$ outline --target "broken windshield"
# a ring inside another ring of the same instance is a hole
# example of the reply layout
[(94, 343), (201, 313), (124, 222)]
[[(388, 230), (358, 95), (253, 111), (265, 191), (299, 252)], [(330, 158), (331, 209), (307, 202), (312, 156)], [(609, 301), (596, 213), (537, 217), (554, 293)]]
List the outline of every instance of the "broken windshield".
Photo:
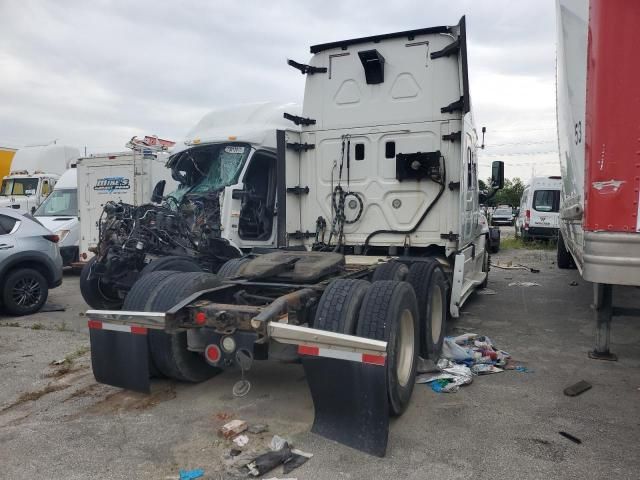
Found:
[(218, 144), (196, 147), (180, 152), (170, 159), (168, 165), (172, 170), (172, 177), (181, 183), (178, 190), (170, 195), (179, 202), (185, 194), (204, 194), (217, 191), (224, 187), (237, 183), (239, 175), (251, 149), (248, 145), (236, 144)]

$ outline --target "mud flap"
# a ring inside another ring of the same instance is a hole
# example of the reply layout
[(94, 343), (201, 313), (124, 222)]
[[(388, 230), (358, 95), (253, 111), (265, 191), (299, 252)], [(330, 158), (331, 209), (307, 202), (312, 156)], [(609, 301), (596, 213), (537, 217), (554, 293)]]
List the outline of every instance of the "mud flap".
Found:
[[(89, 321), (92, 369), (97, 382), (145, 393), (150, 393), (150, 379), (148, 353), (147, 328), (117, 326), (104, 324), (96, 321)], [(116, 330), (108, 327), (119, 327)]]
[(339, 359), (318, 357), (301, 357), (315, 408), (315, 415), (312, 432), (369, 454), (383, 457), (386, 451), (389, 423), (389, 406), (386, 383), (386, 370), (385, 366), (354, 362)]

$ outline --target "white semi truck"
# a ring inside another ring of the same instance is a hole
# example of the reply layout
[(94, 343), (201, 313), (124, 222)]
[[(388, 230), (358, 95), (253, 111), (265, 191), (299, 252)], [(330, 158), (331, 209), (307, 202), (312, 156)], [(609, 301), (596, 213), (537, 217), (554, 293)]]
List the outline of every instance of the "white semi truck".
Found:
[[(183, 196), (174, 196), (174, 208), (151, 206), (142, 211), (128, 211), (136, 225), (168, 225), (184, 222), (201, 254), (220, 254), (220, 223), (225, 211), (238, 212), (236, 227), (239, 236), (274, 239), (274, 248), (229, 260), (217, 271), (172, 271), (180, 256), (162, 258), (167, 266), (139, 276), (126, 297), (122, 310), (88, 310), (93, 372), (98, 382), (148, 392), (152, 375), (198, 383), (239, 362), (246, 368), (248, 359), (301, 359), (315, 406), (314, 432), (381, 457), (386, 451), (389, 415), (401, 415), (411, 400), (418, 356), (438, 359), (449, 315), (455, 317), (473, 290), (485, 284), (488, 277), (487, 222), (480, 213), (476, 155), (477, 139), (472, 117), (467, 70), (465, 18), (458, 25), (427, 28), (312, 46), (310, 64), (288, 63), (307, 76), (302, 114), (284, 116), (302, 128), (279, 128), (274, 149), (259, 150), (227, 128), (208, 138), (190, 137), (188, 143), (202, 148), (175, 153), (169, 163), (180, 174)], [(223, 170), (228, 180), (243, 172), (239, 182), (226, 182), (224, 187), (194, 192), (204, 179), (218, 179)], [(503, 185), (503, 163), (493, 163), (492, 189)], [(265, 187), (258, 191), (246, 179), (253, 168)], [(141, 227), (133, 237), (132, 248), (149, 241)], [(256, 218), (256, 207), (267, 203), (272, 209)], [(156, 230), (152, 236), (169, 240)]]
[(33, 146), (20, 148), (16, 153), (12, 161), (10, 174), (3, 178), (0, 190), (0, 207), (13, 208), (23, 213), (33, 213), (43, 200), (50, 194), (59, 178), (80, 157), (79, 149), (65, 145), (51, 144), (44, 146)]
[(638, 110), (640, 95), (640, 62), (632, 60), (640, 49), (640, 30), (636, 27), (640, 15), (640, 2), (617, 0), (557, 0), (557, 96), (558, 132), (562, 181), (557, 263), (560, 268), (577, 267), (585, 280), (594, 284), (594, 312), (597, 328), (595, 349), (588, 354), (595, 359), (615, 360), (616, 356), (608, 350), (612, 315), (640, 315), (640, 308), (618, 308), (613, 305), (613, 285), (640, 286), (640, 162), (638, 144), (640, 125)]

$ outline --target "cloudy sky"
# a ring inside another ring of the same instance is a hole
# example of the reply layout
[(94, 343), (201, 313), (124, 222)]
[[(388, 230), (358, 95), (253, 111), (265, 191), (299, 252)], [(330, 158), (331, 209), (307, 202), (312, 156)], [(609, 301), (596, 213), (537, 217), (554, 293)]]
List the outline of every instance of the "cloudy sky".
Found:
[(241, 1), (75, 0), (0, 0), (0, 145), (15, 146), (46, 143), (54, 139), (94, 153), (123, 149), (124, 143), (134, 135), (152, 134), (179, 141), (202, 115), (213, 108), (257, 101), (302, 101), (304, 77), (284, 64), (288, 57), (307, 63), (311, 44), (431, 26), (456, 24), (463, 13), (467, 15), (471, 94), (477, 127), (487, 126), (486, 148), (480, 155), (482, 179), (489, 176), (491, 160), (505, 160), (507, 177), (558, 173), (555, 122), (555, 16), (553, 0), (403, 0)]

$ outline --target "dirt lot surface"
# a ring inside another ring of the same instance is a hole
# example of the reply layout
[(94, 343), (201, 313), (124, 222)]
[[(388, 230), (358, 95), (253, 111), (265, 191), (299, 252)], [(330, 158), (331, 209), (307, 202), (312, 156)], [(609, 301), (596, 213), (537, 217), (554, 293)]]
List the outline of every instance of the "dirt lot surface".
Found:
[[(86, 308), (79, 293), (77, 276), (66, 274), (63, 286), (51, 292), (50, 301), (67, 309), (20, 318), (0, 318), (0, 478), (59, 479), (155, 479), (178, 478), (179, 469), (204, 468), (206, 478), (234, 478), (234, 460), (228, 455), (234, 444), (216, 437), (216, 430), (230, 419), (269, 424), (268, 432), (248, 435), (247, 455), (266, 447), (274, 433), (289, 439), (299, 448), (315, 455), (306, 464), (286, 476), (278, 469), (263, 477), (310, 479), (434, 478), (445, 479), (593, 479), (600, 478), (637, 479), (640, 471), (640, 318), (615, 318), (611, 349), (620, 356), (618, 362), (588, 360), (587, 353), (593, 346), (594, 323), (590, 309), (591, 287), (574, 271), (560, 271), (554, 266), (555, 252), (523, 249), (500, 252), (491, 258), (502, 265), (520, 263), (541, 271), (492, 269), (489, 287), (495, 295), (474, 295), (464, 307), (461, 319), (449, 321), (449, 334), (472, 332), (489, 335), (499, 347), (509, 352), (528, 372), (513, 371), (479, 377), (455, 394), (437, 394), (425, 385), (416, 385), (409, 409), (402, 417), (392, 420), (387, 457), (377, 459), (309, 433), (314, 411), (302, 368), (297, 364), (257, 363), (248, 375), (253, 387), (245, 398), (235, 398), (230, 390), (241, 374), (233, 369), (197, 386), (155, 380), (151, 395), (138, 394), (95, 383), (90, 366), (86, 319), (80, 315)], [(563, 395), (563, 388), (580, 380), (589, 381), (594, 387), (576, 398)], [(614, 289), (616, 303), (631, 306), (640, 289)], [(577, 445), (557, 432), (566, 431), (582, 441)], [(539, 283), (529, 287), (508, 285), (517, 281)]]

